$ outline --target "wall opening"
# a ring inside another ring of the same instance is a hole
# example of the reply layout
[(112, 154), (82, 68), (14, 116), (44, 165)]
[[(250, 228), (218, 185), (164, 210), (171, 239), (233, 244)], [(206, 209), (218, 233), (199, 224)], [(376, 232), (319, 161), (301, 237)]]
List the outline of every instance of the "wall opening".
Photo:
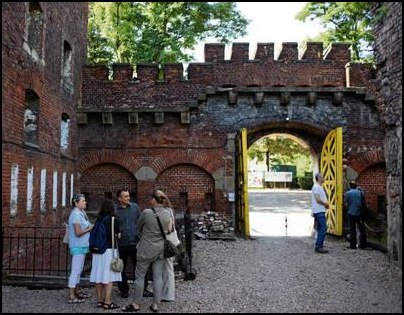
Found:
[(69, 153), (70, 127), (70, 118), (68, 114), (62, 112), (61, 119), (60, 138), (60, 142), (61, 152), (65, 154)]
[(311, 215), (311, 188), (313, 184), (313, 173), (318, 163), (315, 161), (318, 155), (319, 145), (308, 136), (301, 138), (296, 135), (285, 132), (272, 132), (268, 130), (265, 134), (264, 130), (249, 134), (250, 140), (248, 152), (248, 188), (249, 210), (250, 236), (310, 236), (313, 232), (313, 219)]
[(26, 144), (31, 145), (38, 146), (38, 122), (39, 110), (40, 100), (38, 96), (34, 91), (30, 90), (25, 90), (25, 101), (24, 124), (24, 128)]
[(74, 91), (73, 90), (72, 69), (72, 49), (70, 44), (66, 41), (64, 41), (63, 46), (63, 55), (62, 76), (62, 84), (65, 89), (70, 92)]
[(28, 44), (31, 48), (36, 50), (39, 56), (41, 56), (42, 46), (43, 21), (43, 13), (39, 3), (37, 2), (29, 2), (29, 12), (27, 24), (28, 26)]

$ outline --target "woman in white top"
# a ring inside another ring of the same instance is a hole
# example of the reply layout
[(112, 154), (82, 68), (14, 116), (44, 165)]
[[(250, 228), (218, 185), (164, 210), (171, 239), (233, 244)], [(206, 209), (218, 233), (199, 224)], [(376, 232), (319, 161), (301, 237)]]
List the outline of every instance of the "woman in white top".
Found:
[(69, 240), (69, 250), (72, 257), (71, 271), (68, 282), (69, 294), (68, 303), (79, 303), (83, 302), (83, 298), (88, 297), (86, 294), (80, 292), (78, 287), (80, 280), (80, 276), (83, 270), (86, 255), (89, 251), (89, 240), (90, 232), (93, 226), (91, 224), (84, 209), (86, 208), (86, 202), (84, 194), (75, 194), (72, 199), (72, 203), (74, 207), (70, 214), (68, 222)]

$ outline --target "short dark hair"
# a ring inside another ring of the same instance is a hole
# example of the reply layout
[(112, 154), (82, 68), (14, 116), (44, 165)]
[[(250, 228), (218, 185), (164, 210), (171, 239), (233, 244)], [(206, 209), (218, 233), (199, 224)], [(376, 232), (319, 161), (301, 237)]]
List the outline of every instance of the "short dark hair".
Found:
[(122, 192), (126, 191), (130, 192), (129, 191), (128, 189), (120, 189), (116, 192), (116, 196), (119, 200), (119, 198)]
[(356, 181), (352, 180), (350, 183), (350, 188), (355, 189), (357, 188), (357, 184)]
[(322, 174), (320, 173), (316, 173), (315, 176), (316, 183), (318, 181), (320, 176), (322, 176)]

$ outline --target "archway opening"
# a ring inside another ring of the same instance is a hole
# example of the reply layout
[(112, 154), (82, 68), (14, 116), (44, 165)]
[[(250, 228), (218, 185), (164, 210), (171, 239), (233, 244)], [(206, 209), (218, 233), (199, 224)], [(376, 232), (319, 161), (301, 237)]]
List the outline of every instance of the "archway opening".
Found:
[(318, 171), (318, 151), (307, 141), (295, 135), (284, 132), (269, 132), (252, 143), (248, 150), (248, 186), (250, 233), (251, 237), (264, 236), (309, 236), (313, 234), (313, 219), (311, 215), (311, 191), (314, 173)]
[(129, 170), (119, 165), (112, 163), (102, 163), (91, 167), (83, 172), (80, 179), (81, 183), (80, 188), (80, 192), (86, 196), (87, 204), (87, 213), (92, 217), (96, 216), (101, 208), (102, 202), (106, 199), (111, 199), (117, 202), (116, 193), (119, 189), (127, 189), (130, 194), (132, 202), (137, 202), (137, 180)]

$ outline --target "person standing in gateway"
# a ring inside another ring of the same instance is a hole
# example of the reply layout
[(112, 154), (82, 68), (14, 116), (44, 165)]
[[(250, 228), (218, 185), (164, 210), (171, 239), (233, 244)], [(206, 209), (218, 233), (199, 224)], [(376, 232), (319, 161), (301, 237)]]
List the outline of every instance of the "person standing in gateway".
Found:
[(116, 205), (115, 212), (117, 222), (118, 244), (119, 254), (124, 264), (124, 268), (122, 274), (122, 281), (117, 283), (122, 297), (123, 298), (129, 298), (129, 291), (128, 278), (126, 273), (127, 269), (127, 263), (129, 258), (131, 259), (133, 266), (133, 274), (135, 274), (137, 249), (136, 248), (138, 239), (137, 236), (137, 224), (140, 216), (140, 212), (137, 204), (130, 202), (130, 194), (128, 190), (122, 189), (117, 191), (116, 196), (118, 200), (118, 204)]
[(316, 183), (312, 186), (312, 212), (314, 216), (317, 223), (317, 236), (315, 246), (315, 252), (320, 253), (326, 253), (329, 251), (325, 249), (324, 250), (323, 246), (325, 238), (327, 227), (325, 212), (329, 207), (329, 205), (325, 191), (322, 185), (324, 182), (324, 178), (321, 173), (317, 173), (315, 176)]
[(363, 192), (358, 188), (356, 181), (350, 181), (350, 189), (345, 194), (345, 203), (347, 211), (349, 221), (350, 231), (350, 249), (357, 249), (357, 228), (359, 231), (359, 241), (358, 248), (362, 249), (366, 248), (367, 242), (366, 231), (363, 220), (361, 218), (361, 211), (364, 211), (363, 206), (365, 203)]

